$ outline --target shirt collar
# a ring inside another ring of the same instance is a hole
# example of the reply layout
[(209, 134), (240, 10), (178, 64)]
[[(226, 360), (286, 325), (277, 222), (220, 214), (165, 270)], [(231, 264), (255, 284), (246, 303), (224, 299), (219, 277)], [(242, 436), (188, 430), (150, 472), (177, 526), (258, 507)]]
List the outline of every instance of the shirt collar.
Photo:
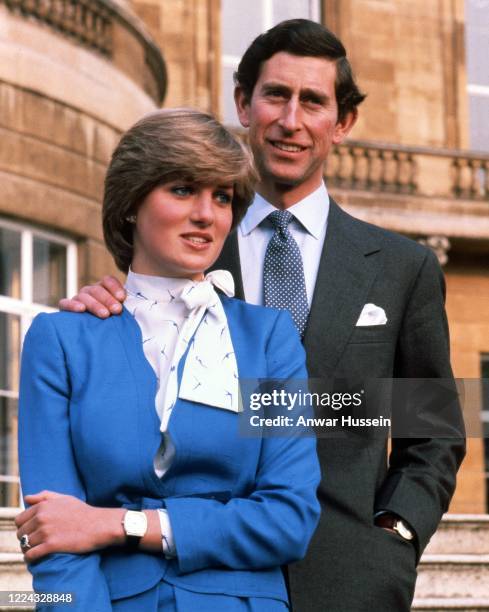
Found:
[[(287, 209), (314, 238), (319, 239), (329, 214), (329, 195), (325, 184), (323, 181), (320, 186), (313, 192), (300, 201)], [(256, 229), (268, 215), (277, 209), (259, 194), (256, 192), (253, 202), (249, 208), (239, 227), (242, 235), (246, 236)]]
[(208, 285), (211, 289), (215, 288), (220, 289), (223, 293), (229, 297), (234, 296), (234, 281), (230, 272), (225, 270), (215, 270), (206, 274), (203, 280), (209, 282), (195, 281), (184, 278), (176, 278), (148, 275), (135, 273), (129, 268), (128, 274), (126, 279), (125, 288), (133, 296), (154, 301), (163, 302), (169, 302), (176, 298), (183, 299), (183, 296), (189, 295), (193, 288), (200, 289), (194, 293), (201, 293), (204, 289), (204, 285)]
[(184, 290), (184, 288), (195, 283), (195, 282), (185, 278), (173, 278), (135, 273), (129, 269), (125, 285), (126, 290), (131, 294), (142, 299), (147, 299), (165, 302), (169, 301)]

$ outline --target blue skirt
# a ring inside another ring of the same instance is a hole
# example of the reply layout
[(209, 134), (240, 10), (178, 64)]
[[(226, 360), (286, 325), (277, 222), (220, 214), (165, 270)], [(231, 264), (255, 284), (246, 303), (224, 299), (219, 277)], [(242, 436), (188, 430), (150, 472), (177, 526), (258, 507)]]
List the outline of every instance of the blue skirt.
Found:
[(114, 612), (226, 612), (286, 612), (289, 608), (284, 602), (276, 599), (253, 597), (238, 597), (219, 594), (206, 594), (185, 590), (174, 586), (162, 580), (159, 584), (149, 590), (131, 597), (115, 600), (111, 603)]

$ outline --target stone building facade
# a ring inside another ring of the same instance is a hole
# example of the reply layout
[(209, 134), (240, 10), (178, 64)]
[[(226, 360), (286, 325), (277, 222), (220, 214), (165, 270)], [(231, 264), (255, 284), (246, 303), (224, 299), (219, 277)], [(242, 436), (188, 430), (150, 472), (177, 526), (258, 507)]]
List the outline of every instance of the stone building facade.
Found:
[[(35, 312), (56, 305), (58, 299), (116, 269), (103, 246), (100, 221), (100, 202), (104, 170), (120, 133), (143, 114), (159, 106), (193, 106), (214, 112), (232, 124), (228, 101), (233, 61), (256, 33), (282, 19), (298, 15), (322, 20), (343, 39), (363, 91), (369, 93), (350, 141), (336, 150), (325, 170), (329, 189), (348, 211), (361, 218), (427, 242), (437, 250), (445, 268), (454, 367), (457, 377), (477, 378), (489, 368), (489, 154), (470, 152), (466, 59), (466, 6), (463, 0), (301, 0), (250, 0), (242, 22), (236, 19), (234, 0), (93, 0), (70, 4), (48, 0), (39, 4), (21, 0), (0, 0), (0, 278), (0, 397), (2, 438), (0, 464), (0, 506), (14, 506), (19, 502), (14, 445), (18, 360), (22, 336)], [(467, 513), (487, 513), (486, 470), (483, 428), (489, 436), (489, 415), (484, 425), (482, 395), (475, 393), (468, 406), (472, 436), (451, 511)]]

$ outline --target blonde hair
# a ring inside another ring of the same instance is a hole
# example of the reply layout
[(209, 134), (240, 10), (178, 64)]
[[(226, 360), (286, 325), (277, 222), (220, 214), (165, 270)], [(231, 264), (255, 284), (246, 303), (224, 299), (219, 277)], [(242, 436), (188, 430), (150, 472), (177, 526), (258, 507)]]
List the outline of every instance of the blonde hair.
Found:
[(102, 214), (104, 237), (107, 246), (120, 270), (126, 273), (133, 258), (133, 226), (127, 219), (130, 215), (134, 215), (145, 197), (157, 186), (178, 179), (201, 184), (233, 183), (234, 193), (232, 202), (233, 228), (237, 225), (244, 215), (254, 195), (253, 188), (257, 178), (250, 153), (246, 147), (210, 114), (191, 109), (160, 110), (147, 115), (124, 133), (114, 152), (106, 174)]

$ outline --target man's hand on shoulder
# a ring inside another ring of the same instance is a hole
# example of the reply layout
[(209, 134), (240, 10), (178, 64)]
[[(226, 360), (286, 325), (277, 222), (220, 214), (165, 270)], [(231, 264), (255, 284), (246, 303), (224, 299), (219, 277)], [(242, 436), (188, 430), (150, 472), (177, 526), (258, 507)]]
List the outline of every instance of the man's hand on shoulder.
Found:
[(106, 318), (114, 314), (120, 314), (122, 311), (122, 302), (126, 299), (126, 294), (124, 289), (120, 282), (115, 278), (111, 276), (105, 276), (99, 283), (82, 287), (77, 295), (70, 299), (69, 298), (61, 299), (58, 305), (60, 310), (75, 312), (88, 312), (100, 318)]

